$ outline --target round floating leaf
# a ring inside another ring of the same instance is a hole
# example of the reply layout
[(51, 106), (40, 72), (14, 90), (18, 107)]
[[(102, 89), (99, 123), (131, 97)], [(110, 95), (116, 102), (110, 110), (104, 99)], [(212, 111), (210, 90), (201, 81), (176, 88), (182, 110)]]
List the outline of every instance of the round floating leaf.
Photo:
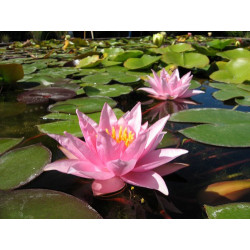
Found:
[(90, 86), (85, 87), (84, 89), (85, 93), (89, 96), (101, 96), (114, 97), (129, 93), (133, 90), (131, 87), (118, 84), (114, 84), (110, 85), (99, 85), (94, 87)]
[(191, 83), (189, 89), (195, 89), (200, 87), (201, 85), (198, 81), (194, 80), (191, 80)]
[[(79, 126), (79, 123), (77, 115), (73, 115), (58, 113), (53, 113), (42, 117), (45, 119), (61, 119), (64, 121), (52, 122), (54, 123), (49, 123), (38, 125), (38, 129), (42, 132), (48, 134), (48, 133), (53, 134), (58, 134), (63, 135), (65, 131), (78, 137), (83, 137), (81, 130)], [(88, 118), (89, 117), (96, 122), (99, 123), (101, 112), (98, 112), (94, 113), (88, 114)], [(113, 109), (114, 113), (116, 114), (117, 118), (120, 118), (124, 113), (119, 109)]]
[(4, 153), (15, 146), (19, 144), (23, 139), (24, 138), (0, 138), (0, 155)]
[(165, 54), (167, 52), (178, 52), (178, 53), (187, 51), (191, 51), (195, 50), (193, 49), (191, 44), (185, 43), (177, 43), (179, 44), (171, 45), (166, 47), (156, 48), (152, 48), (148, 50), (151, 52), (153, 52), (157, 54)]
[(101, 217), (95, 210), (86, 203), (75, 197), (61, 192), (49, 190), (41, 189), (28, 189), (24, 190), (18, 190), (1, 194), (0, 199), (0, 218), (5, 219), (100, 219)]
[(245, 203), (241, 202), (243, 203), (233, 203), (225, 204), (217, 206), (210, 206), (206, 205), (204, 206), (209, 219), (250, 219), (250, 203)]
[(137, 70), (144, 69), (148, 68), (155, 63), (158, 62), (161, 57), (160, 56), (156, 56), (144, 55), (140, 58), (130, 58), (128, 59), (124, 62), (124, 66), (128, 69), (133, 70)]
[[(244, 89), (245, 88), (247, 89), (248, 86), (244, 84), (241, 84), (239, 88), (238, 85), (232, 84), (214, 83), (213, 83), (208, 84), (212, 87), (220, 89), (219, 91), (213, 93), (213, 96), (217, 99), (223, 101), (238, 97), (236, 100), (236, 102), (237, 102), (241, 105), (249, 106), (250, 103), (249, 103), (248, 99), (250, 99), (250, 93), (249, 91)], [(246, 86), (241, 86), (244, 85)]]
[(192, 44), (192, 45), (196, 50), (197, 52), (203, 54), (207, 56), (216, 56), (217, 50), (214, 49), (209, 47), (201, 46), (197, 44)]
[(209, 60), (207, 56), (197, 53), (189, 52), (191, 53), (185, 52), (181, 53), (173, 52), (167, 52), (162, 56), (161, 60), (165, 63), (169, 64), (173, 64), (186, 68), (191, 68), (195, 67), (199, 68), (203, 68), (207, 65), (209, 64)]
[(103, 67), (110, 67), (122, 64), (122, 62), (110, 61), (106, 59), (107, 60), (102, 60), (102, 63)]
[(16, 188), (21, 186), (29, 182), (38, 176), (43, 171), (43, 167), (51, 161), (51, 153), (48, 149), (41, 145), (33, 145), (25, 147), (16, 149), (9, 152), (0, 157), (0, 190), (7, 190)]
[(231, 147), (250, 147), (250, 135), (249, 131), (250, 127), (250, 113), (224, 109), (211, 109), (197, 109), (187, 110), (176, 113), (171, 116), (170, 120), (176, 122), (199, 123), (210, 123), (187, 128), (179, 131), (184, 135), (192, 139), (203, 143), (220, 146)]
[(247, 50), (242, 48), (236, 48), (238, 49), (229, 50), (222, 52), (217, 53), (216, 55), (230, 60), (240, 58), (246, 58), (250, 59), (250, 51)]
[(34, 73), (37, 69), (36, 67), (31, 64), (23, 64), (22, 67), (23, 65), (24, 74), (26, 75)]
[(50, 106), (49, 109), (52, 112), (60, 112), (64, 113), (75, 114), (77, 108), (78, 110), (84, 113), (92, 113), (101, 111), (105, 102), (111, 106), (112, 108), (116, 105), (115, 101), (109, 98), (101, 97), (84, 97), (82, 98), (70, 99), (66, 101), (62, 102), (58, 102), (55, 104)]
[(53, 87), (49, 88), (37, 89), (23, 92), (17, 96), (17, 100), (20, 102), (28, 104), (38, 104), (47, 103), (50, 101), (48, 100), (61, 101), (66, 100), (70, 98), (72, 98), (76, 96), (76, 92), (75, 91), (63, 88), (56, 88)]
[(99, 55), (92, 55), (94, 56), (89, 56), (81, 60), (80, 61), (78, 65), (77, 64), (77, 68), (91, 68), (96, 66), (100, 63), (101, 63), (102, 60), (100, 60)]
[(105, 48), (100, 51), (104, 54), (105, 54), (109, 55), (106, 57), (111, 60), (118, 54), (124, 52), (124, 50), (120, 48)]
[(249, 81), (250, 79), (250, 70), (249, 72), (250, 64), (250, 59), (248, 58), (237, 58), (239, 59), (234, 59), (229, 62), (225, 65), (224, 69), (216, 71), (210, 75), (210, 78), (216, 81), (224, 82), (229, 83), (242, 83), (245, 81)]
[(214, 48), (222, 50), (223, 49), (227, 46), (231, 44), (234, 40), (232, 39), (215, 39), (209, 42), (207, 42), (207, 45)]
[(169, 132), (166, 133), (168, 134), (165, 134), (162, 140), (159, 144), (157, 148), (164, 148), (179, 144), (180, 142), (180, 138), (176, 137), (173, 133)]
[(109, 74), (105, 72), (106, 73), (98, 73), (93, 75), (89, 75), (82, 78), (82, 81), (89, 83), (104, 84), (105, 84), (109, 83), (112, 79), (112, 78)]
[(137, 58), (142, 56), (143, 54), (143, 52), (139, 50), (127, 50), (127, 51), (119, 53), (119, 54), (115, 56), (112, 60), (118, 62), (123, 62), (130, 58)]
[(23, 68), (21, 64), (17, 64), (13, 63), (14, 64), (0, 64), (0, 76), (6, 84), (7, 83), (12, 83), (17, 81), (23, 78), (24, 77), (24, 73)]

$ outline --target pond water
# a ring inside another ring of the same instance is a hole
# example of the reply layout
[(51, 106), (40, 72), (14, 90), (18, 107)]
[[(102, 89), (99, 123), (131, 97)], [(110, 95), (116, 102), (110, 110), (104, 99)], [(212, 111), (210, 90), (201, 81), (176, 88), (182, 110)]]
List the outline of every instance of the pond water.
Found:
[[(93, 196), (91, 188), (92, 181), (75, 176), (54, 171), (44, 172), (27, 184), (17, 189), (46, 189), (60, 191), (74, 196), (85, 201), (92, 207), (104, 218), (207, 218), (203, 204), (214, 205), (229, 203), (234, 201), (241, 202), (250, 202), (250, 196), (249, 192), (239, 196), (234, 200), (230, 200), (225, 197), (220, 197), (216, 194), (204, 194), (204, 190), (208, 185), (219, 182), (237, 180), (250, 179), (250, 147), (221, 147), (197, 142), (184, 136), (179, 130), (194, 125), (189, 123), (178, 123), (168, 121), (164, 131), (168, 131), (169, 144), (163, 142), (163, 147), (176, 147), (187, 149), (189, 153), (179, 157), (173, 161), (189, 164), (189, 166), (174, 173), (163, 177), (169, 189), (169, 197), (154, 190), (128, 185), (118, 193), (97, 197)], [(37, 125), (54, 121), (41, 118), (49, 113), (48, 106), (55, 103), (55, 101), (43, 104), (23, 104), (16, 101), (18, 95), (23, 92), (24, 88), (19, 86), (18, 88), (6, 87), (2, 89), (0, 100), (1, 106), (0, 138), (16, 138), (25, 137), (20, 147), (41, 143), (52, 151), (52, 162), (64, 157), (63, 153), (59, 150), (57, 142), (38, 130)], [(143, 121), (152, 124), (165, 115), (183, 110), (205, 108), (219, 108), (246, 112), (250, 112), (250, 107), (238, 105), (234, 100), (222, 101), (216, 99), (211, 95), (218, 90), (209, 86), (211, 80), (198, 77), (194, 74), (194, 79), (202, 85), (198, 88), (206, 93), (191, 97), (195, 104), (181, 104), (173, 101), (163, 102), (153, 100), (144, 93), (135, 89), (143, 83), (142, 80), (133, 86), (134, 91), (113, 98), (117, 103), (116, 107), (125, 112), (131, 110), (138, 101), (142, 102)], [(114, 84), (118, 82), (113, 80), (108, 84)], [(76, 97), (86, 96), (84, 93)], [(188, 71), (184, 69), (181, 74)]]

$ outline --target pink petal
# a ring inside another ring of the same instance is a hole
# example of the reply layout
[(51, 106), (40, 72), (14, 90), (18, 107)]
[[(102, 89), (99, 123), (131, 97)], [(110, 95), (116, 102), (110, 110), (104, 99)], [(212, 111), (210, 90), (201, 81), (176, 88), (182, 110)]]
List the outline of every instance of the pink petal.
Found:
[(79, 120), (79, 125), (80, 127), (85, 140), (89, 147), (93, 149), (91, 150), (95, 150), (96, 138), (96, 136), (98, 128), (98, 124), (96, 123), (90, 118), (78, 110), (76, 110), (77, 115)]
[(151, 189), (154, 189), (159, 191), (166, 195), (168, 195), (168, 190), (166, 185), (164, 181), (160, 175), (152, 171), (148, 171), (146, 172), (137, 173), (135, 172), (131, 172), (120, 178), (124, 180), (124, 181), (132, 185), (139, 186)]
[(186, 98), (199, 94), (204, 93), (204, 91), (198, 90), (188, 90), (182, 95), (178, 97), (181, 98)]
[(92, 151), (85, 142), (84, 142), (78, 138), (66, 132), (64, 132), (65, 136), (74, 144), (75, 148), (77, 148), (81, 153), (84, 157), (86, 159), (91, 162), (95, 165), (100, 167), (100, 168), (104, 166), (103, 164), (96, 153), (96, 151)]
[(162, 84), (162, 83), (161, 79), (154, 70), (152, 70), (156, 84), (157, 84), (157, 88), (158, 92), (162, 94), (163, 93)]
[(181, 82), (184, 84), (189, 83), (191, 80), (193, 76), (191, 75), (191, 71), (187, 73), (181, 78)]
[(99, 195), (103, 195), (108, 193), (112, 193), (118, 191), (124, 187), (125, 185), (124, 181), (122, 180), (118, 177), (113, 177), (113, 178), (106, 180), (96, 180), (92, 183), (92, 187), (93, 193), (95, 196)]
[(180, 155), (188, 153), (188, 151), (183, 149), (174, 149), (169, 148), (165, 149), (161, 149), (155, 150), (150, 152), (142, 158), (137, 162), (136, 166), (133, 171), (138, 172), (142, 172), (150, 170), (160, 166), (171, 161)]
[(126, 149), (121, 157), (122, 160), (127, 161), (131, 159), (136, 159), (136, 160), (140, 158), (141, 154), (144, 152), (146, 143), (147, 143), (147, 139), (149, 135), (149, 132), (146, 131), (145, 133), (139, 135)]
[(58, 146), (58, 147), (64, 154), (68, 159), (78, 159), (78, 158), (65, 148), (61, 146)]
[[(44, 171), (56, 170), (57, 171), (64, 173), (69, 174), (70, 170), (71, 169), (75, 166), (81, 164), (82, 164), (82, 162), (78, 160), (70, 160), (66, 159), (68, 160), (62, 160), (56, 161), (45, 166)], [(89, 177), (79, 173), (71, 173), (74, 175), (79, 176), (85, 178), (89, 178)]]
[(149, 135), (147, 141), (147, 145), (146, 143), (145, 149), (142, 155), (142, 157), (150, 151), (154, 145), (155, 139), (156, 141), (158, 137), (162, 131), (166, 123), (170, 116), (170, 115), (167, 116), (159, 120), (155, 123), (148, 129)]
[(127, 123), (134, 131), (136, 135), (137, 136), (141, 128), (142, 113), (141, 112), (141, 104), (139, 101), (128, 114), (127, 112), (123, 117)]
[(114, 173), (114, 175), (119, 176), (126, 174), (131, 171), (134, 167), (136, 163), (136, 161), (137, 160), (133, 159), (129, 161), (123, 161), (119, 159), (117, 160), (116, 160), (106, 163), (107, 167), (110, 171)]
[(59, 135), (53, 134), (47, 134), (51, 137), (56, 140), (65, 148), (77, 158), (80, 159), (85, 159), (85, 158), (81, 151), (76, 147), (74, 142), (71, 138)]
[(101, 131), (98, 133), (96, 145), (97, 151), (97, 152), (100, 158), (104, 163), (107, 162), (117, 159), (120, 159), (120, 157), (122, 153), (125, 149), (126, 147), (123, 141), (122, 141), (119, 143), (116, 142), (110, 135), (105, 132), (107, 131)]
[(143, 87), (144, 88), (140, 88), (137, 90), (142, 90), (146, 92), (155, 96), (158, 96), (159, 94), (159, 93), (155, 91), (155, 90), (151, 88)]
[(162, 176), (168, 175), (181, 169), (189, 166), (188, 164), (180, 163), (168, 163), (166, 164), (154, 169), (155, 172)]
[(108, 131), (112, 131), (112, 127), (117, 121), (116, 115), (115, 114), (110, 106), (106, 103), (105, 103), (101, 112), (100, 120), (99, 124), (99, 128), (100, 130), (104, 130), (108, 129)]

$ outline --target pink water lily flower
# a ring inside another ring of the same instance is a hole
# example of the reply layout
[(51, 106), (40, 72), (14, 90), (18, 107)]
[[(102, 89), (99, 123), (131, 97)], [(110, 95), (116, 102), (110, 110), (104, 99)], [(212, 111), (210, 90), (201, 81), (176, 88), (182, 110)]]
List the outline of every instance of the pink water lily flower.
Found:
[(105, 103), (101, 113), (99, 125), (80, 111), (76, 110), (78, 117), (81, 130), (85, 139), (85, 142), (64, 131), (64, 136), (52, 134), (48, 134), (62, 145), (61, 149), (68, 159), (56, 161), (46, 166), (45, 171), (54, 170), (86, 178), (93, 179), (92, 188), (94, 195), (101, 195), (117, 191), (123, 188), (126, 183), (137, 186), (158, 190), (168, 196), (168, 190), (162, 176), (173, 172), (186, 166), (178, 163), (166, 164), (177, 157), (188, 152), (187, 150), (174, 148), (156, 149), (166, 132), (162, 131), (169, 117), (165, 117), (159, 120), (150, 127), (148, 127), (148, 123), (141, 125), (142, 116), (141, 111), (141, 104), (139, 103), (129, 112), (126, 113), (118, 120), (109, 105)]
[(158, 76), (156, 72), (152, 70), (154, 77), (154, 78), (148, 76), (148, 81), (150, 85), (153, 88), (140, 88), (137, 90), (142, 90), (147, 92), (152, 95), (149, 95), (152, 97), (159, 100), (164, 100), (171, 99), (169, 100), (180, 98), (187, 98), (204, 92), (200, 90), (189, 90), (190, 82), (192, 78), (191, 71), (186, 74), (181, 78), (180, 78), (178, 69), (174, 70), (174, 72), (170, 76), (165, 69), (161, 69), (160, 76)]

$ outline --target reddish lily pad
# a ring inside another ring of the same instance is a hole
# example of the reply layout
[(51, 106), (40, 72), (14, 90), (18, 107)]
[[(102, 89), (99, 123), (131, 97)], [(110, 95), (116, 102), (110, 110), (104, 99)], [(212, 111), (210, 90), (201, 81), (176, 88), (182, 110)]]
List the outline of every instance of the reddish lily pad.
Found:
[(50, 99), (51, 100), (56, 101), (61, 101), (66, 100), (72, 98), (76, 96), (76, 92), (72, 90), (61, 88), (42, 88), (44, 89), (39, 89), (28, 91), (22, 93), (17, 96), (17, 100), (20, 102), (28, 104), (39, 104), (48, 103)]

